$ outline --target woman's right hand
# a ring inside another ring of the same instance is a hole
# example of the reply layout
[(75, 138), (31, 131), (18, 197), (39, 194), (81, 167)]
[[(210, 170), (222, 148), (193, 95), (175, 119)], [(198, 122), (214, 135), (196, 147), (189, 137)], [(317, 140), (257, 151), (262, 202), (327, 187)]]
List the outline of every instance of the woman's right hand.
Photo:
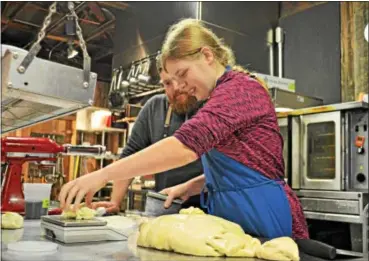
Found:
[(168, 196), (164, 204), (165, 209), (166, 208), (169, 208), (171, 205), (174, 199), (180, 198), (181, 199), (185, 201), (191, 196), (190, 193), (190, 191), (188, 183), (183, 183), (178, 185), (164, 189), (165, 190), (160, 191), (160, 193), (168, 195)]
[(105, 208), (107, 213), (119, 213), (119, 206), (118, 204), (114, 202), (105, 201), (101, 201), (99, 202), (94, 202), (91, 204), (91, 208), (94, 209), (96, 209), (100, 207), (104, 207)]

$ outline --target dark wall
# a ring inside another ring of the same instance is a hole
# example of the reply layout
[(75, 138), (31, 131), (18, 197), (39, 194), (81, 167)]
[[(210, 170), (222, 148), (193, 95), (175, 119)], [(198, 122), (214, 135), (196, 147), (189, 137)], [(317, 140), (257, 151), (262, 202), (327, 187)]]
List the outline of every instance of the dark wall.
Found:
[(237, 62), (241, 65), (249, 69), (264, 73), (269, 73), (269, 60), (268, 56), (269, 52), (266, 43), (266, 37), (268, 29), (276, 27), (278, 22), (279, 6), (278, 2), (202, 2), (202, 18), (207, 24), (216, 34), (224, 39), (226, 44), (230, 45), (235, 53)]
[[(251, 69), (261, 72), (268, 73), (268, 50), (266, 46), (266, 34), (268, 29), (277, 24), (279, 7), (277, 2), (202, 2), (202, 20), (219, 36), (224, 39), (226, 43), (232, 47), (236, 54), (237, 62)], [(177, 21), (181, 18), (196, 18), (196, 2), (130, 2), (131, 7), (130, 10), (117, 17), (116, 30), (114, 42), (114, 51), (113, 66), (114, 68), (120, 65), (127, 65), (132, 61), (143, 57), (147, 54), (151, 54), (160, 49), (162, 43), (166, 32), (169, 26)]]
[(296, 92), (307, 95), (322, 98), (325, 104), (336, 103), (341, 102), (341, 58), (340, 35), (340, 2), (331, 2), (316, 6), (287, 17), (280, 19), (280, 26), (285, 30), (284, 59), (284, 77), (296, 80)]
[(196, 2), (129, 2), (130, 7), (127, 11), (116, 17), (116, 30), (114, 40), (114, 47), (113, 68), (122, 65), (129, 65), (133, 60), (137, 60), (160, 50), (166, 32), (169, 26), (182, 18), (195, 18), (196, 14)]
[[(336, 2), (322, 4), (279, 18), (280, 2), (202, 2), (202, 20), (235, 51), (237, 62), (249, 69), (268, 74), (268, 49), (266, 45), (266, 34), (269, 28), (275, 28), (278, 24), (285, 30), (284, 57), (284, 77), (296, 80), (296, 91), (302, 94), (322, 98), (325, 104), (341, 102), (340, 63), (340, 3)], [(182, 18), (196, 18), (196, 2), (130, 2), (130, 9), (117, 16), (117, 23), (114, 44), (113, 68), (122, 65), (129, 65), (132, 61), (154, 53), (160, 48), (166, 32), (169, 26)]]

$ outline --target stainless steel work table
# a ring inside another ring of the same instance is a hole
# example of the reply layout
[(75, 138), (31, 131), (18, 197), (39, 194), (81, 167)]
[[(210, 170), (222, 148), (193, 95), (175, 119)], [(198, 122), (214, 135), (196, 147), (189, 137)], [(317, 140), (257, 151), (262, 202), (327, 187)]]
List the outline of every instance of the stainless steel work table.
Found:
[[(55, 254), (40, 256), (41, 255), (34, 256), (30, 255), (26, 256), (10, 255), (7, 251), (6, 244), (5, 242), (11, 238), (16, 238), (23, 241), (49, 241), (41, 236), (40, 222), (39, 220), (31, 221), (26, 219), (23, 230), (2, 230), (2, 240), (1, 244), (2, 260), (5, 261), (43, 260), (52, 261), (80, 261), (84, 260), (93, 261), (147, 261), (165, 261), (174, 260), (179, 261), (183, 260), (194, 261), (198, 260), (211, 261), (230, 261), (228, 260), (237, 261), (255, 261), (260, 259), (248, 258), (206, 258), (182, 255), (161, 251), (138, 248), (135, 246), (133, 237), (129, 238), (128, 241), (115, 241), (91, 243), (67, 244), (59, 244), (58, 250)], [(301, 254), (301, 261), (321, 261), (324, 259), (315, 258)], [(361, 261), (368, 261), (368, 256), (361, 258), (356, 258), (350, 260)], [(349, 261), (347, 258), (345, 261)]]

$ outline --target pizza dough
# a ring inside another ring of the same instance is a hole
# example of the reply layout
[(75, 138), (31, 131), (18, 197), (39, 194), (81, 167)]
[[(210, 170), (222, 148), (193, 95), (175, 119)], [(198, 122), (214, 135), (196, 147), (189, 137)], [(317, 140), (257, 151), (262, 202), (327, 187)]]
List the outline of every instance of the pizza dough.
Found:
[(299, 261), (299, 252), (298, 248), (296, 244), (291, 238), (287, 237), (281, 237), (265, 242), (257, 252), (256, 255), (259, 258), (270, 260), (289, 261)]
[(93, 219), (96, 215), (96, 210), (92, 209), (89, 208), (81, 204), (82, 207), (80, 208), (76, 211), (73, 210), (73, 206), (71, 206), (69, 210), (65, 211), (62, 212), (61, 217), (65, 219), (87, 220)]
[(207, 256), (218, 257), (222, 256), (235, 257), (257, 257), (272, 260), (283, 260), (299, 261), (299, 256), (297, 246), (293, 240), (289, 238), (280, 238), (269, 241), (263, 244), (257, 239), (245, 234), (243, 230), (239, 225), (221, 218), (212, 215), (208, 215), (199, 209), (190, 207), (192, 208), (181, 210), (179, 214), (167, 215), (148, 220), (140, 225), (137, 245), (146, 248), (154, 248), (159, 250), (172, 251), (183, 254), (198, 256)]
[(1, 215), (1, 228), (6, 229), (18, 229), (23, 228), (24, 221), (23, 217), (19, 214), (14, 212), (6, 212), (6, 213)]

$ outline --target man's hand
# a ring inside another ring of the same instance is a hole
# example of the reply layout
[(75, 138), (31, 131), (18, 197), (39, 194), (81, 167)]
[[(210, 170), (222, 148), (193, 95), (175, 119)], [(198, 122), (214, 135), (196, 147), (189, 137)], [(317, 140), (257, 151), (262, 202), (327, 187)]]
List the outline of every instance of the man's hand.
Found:
[(94, 209), (96, 209), (100, 207), (104, 207), (105, 208), (107, 213), (118, 213), (120, 210), (120, 208), (118, 204), (114, 202), (105, 201), (102, 201), (98, 202), (94, 202), (91, 204), (91, 208)]
[(189, 187), (187, 183), (183, 183), (172, 187), (167, 188), (161, 191), (160, 192), (160, 193), (168, 195), (167, 199), (164, 204), (165, 209), (166, 208), (169, 208), (171, 205), (174, 199), (179, 198), (185, 201), (191, 196), (190, 194)]

